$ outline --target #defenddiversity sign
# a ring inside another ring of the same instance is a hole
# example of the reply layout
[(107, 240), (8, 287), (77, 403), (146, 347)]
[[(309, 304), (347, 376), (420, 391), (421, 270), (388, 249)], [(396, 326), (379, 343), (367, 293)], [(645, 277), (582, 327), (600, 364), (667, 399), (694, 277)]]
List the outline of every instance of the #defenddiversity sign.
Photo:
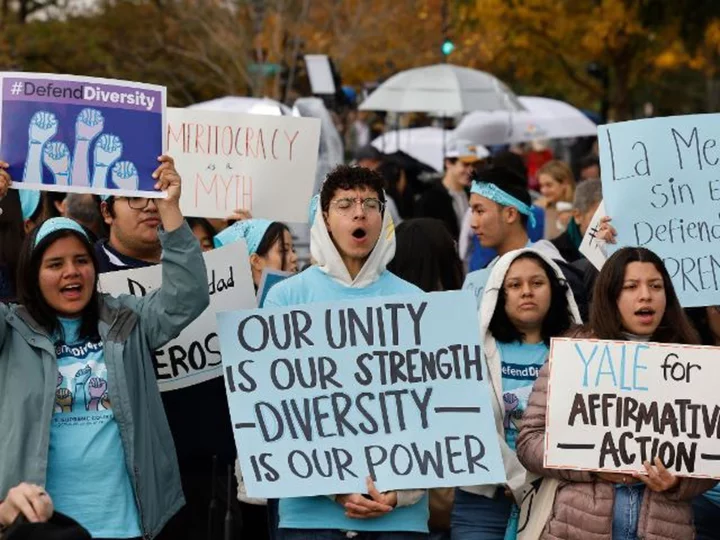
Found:
[(355, 301), (220, 313), (218, 325), (228, 399), (244, 480), (251, 497), (290, 497), (366, 491), (365, 478), (372, 477), (380, 490), (440, 487), (505, 482), (504, 472), (478, 335), (477, 312), (474, 297), (466, 292), (446, 292), (419, 296), (374, 298)]

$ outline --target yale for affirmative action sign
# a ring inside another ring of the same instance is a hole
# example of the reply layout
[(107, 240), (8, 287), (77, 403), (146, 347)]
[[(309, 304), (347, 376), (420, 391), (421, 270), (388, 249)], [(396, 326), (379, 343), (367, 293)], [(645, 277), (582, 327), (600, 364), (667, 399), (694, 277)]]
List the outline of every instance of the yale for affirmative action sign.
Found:
[(717, 382), (720, 378), (719, 348), (668, 344), (561, 339), (553, 339), (550, 353), (550, 378), (546, 438), (545, 466), (549, 468), (627, 472), (644, 472), (643, 463), (658, 457), (671, 472), (684, 476), (713, 477), (720, 478), (720, 409), (717, 398)]
[(420, 488), (506, 482), (481, 353), (475, 299), (466, 292), (450, 292), (408, 297), (392, 297), (226, 313), (217, 316), (227, 393), (240, 462), (248, 493), (252, 497), (287, 497), (366, 492), (366, 478), (371, 475), (380, 490)]

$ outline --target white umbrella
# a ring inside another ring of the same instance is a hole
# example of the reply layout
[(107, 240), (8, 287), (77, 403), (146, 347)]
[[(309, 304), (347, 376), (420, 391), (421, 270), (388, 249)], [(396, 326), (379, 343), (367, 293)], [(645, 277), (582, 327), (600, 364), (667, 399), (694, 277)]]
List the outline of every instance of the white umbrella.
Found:
[(513, 92), (501, 81), (492, 75), (483, 71), (446, 64), (438, 64), (409, 70), (395, 74), (380, 86), (360, 105), (359, 109), (394, 112), (433, 112), (449, 116), (478, 110), (491, 111), (499, 110), (516, 111), (522, 110), (522, 106)]
[[(452, 133), (436, 127), (423, 127), (421, 128), (413, 128), (387, 132), (374, 140), (371, 144), (383, 153), (393, 153), (397, 151), (402, 151), (439, 172), (443, 172), (444, 148), (453, 147), (455, 139)], [(485, 147), (477, 145), (476, 150), (479, 159), (489, 156), (489, 152)]]
[(228, 96), (187, 106), (188, 109), (215, 110), (255, 114), (279, 116), (283, 115), (292, 116), (294, 112), (289, 107), (277, 101), (267, 98), (260, 98), (237, 96)]
[(519, 100), (526, 110), (512, 113), (504, 112), (474, 112), (466, 115), (454, 131), (455, 136), (480, 144), (490, 145), (526, 142), (536, 139), (555, 139), (588, 136), (596, 136), (598, 127), (578, 109), (563, 101), (540, 97), (520, 96)]

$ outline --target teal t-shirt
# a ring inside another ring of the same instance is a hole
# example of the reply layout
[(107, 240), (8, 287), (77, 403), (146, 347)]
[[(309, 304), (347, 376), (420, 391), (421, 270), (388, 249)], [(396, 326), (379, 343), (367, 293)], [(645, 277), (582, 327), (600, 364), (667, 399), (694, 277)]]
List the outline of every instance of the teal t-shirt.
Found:
[(60, 319), (64, 334), (57, 337), (55, 344), (58, 369), (54, 412), (50, 429), (50, 440), (46, 489), (52, 499), (56, 510), (75, 519), (96, 538), (134, 538), (142, 535), (136, 501), (128, 472), (119, 429), (114, 417), (108, 391), (109, 383), (102, 342), (98, 340), (82, 340), (78, 339), (80, 319)]
[(703, 495), (707, 498), (713, 503), (718, 506), (720, 506), (720, 485), (719, 485), (706, 492)]
[(505, 408), (504, 419), (505, 439), (510, 448), (515, 450), (518, 433), (518, 423), (527, 406), (532, 387), (547, 357), (548, 348), (544, 343), (532, 344), (524, 344), (516, 341), (511, 343), (498, 343), (501, 360), (503, 399)]
[[(381, 517), (370, 519), (353, 519), (345, 516), (345, 509), (327, 496), (308, 497), (281, 499), (279, 504), (280, 528), (295, 529), (324, 529), (358, 531), (415, 532), (424, 533), (428, 531), (428, 521), (429, 515), (427, 494), (419, 502), (411, 506), (400, 507)], [(278, 284), (271, 289), (265, 302), (265, 307), (298, 305), (312, 303), (382, 296), (422, 294), (422, 290), (387, 271), (383, 272), (377, 280), (365, 287), (357, 288), (348, 287), (336, 281), (316, 267), (312, 267)]]

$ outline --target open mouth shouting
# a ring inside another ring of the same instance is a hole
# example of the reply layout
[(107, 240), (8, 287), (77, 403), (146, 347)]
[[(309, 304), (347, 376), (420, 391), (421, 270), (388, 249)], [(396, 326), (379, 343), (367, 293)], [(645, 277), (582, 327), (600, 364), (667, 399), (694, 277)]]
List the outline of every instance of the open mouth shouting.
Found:
[(356, 245), (364, 245), (368, 237), (366, 229), (361, 227), (357, 227), (352, 233), (353, 240)]
[(63, 297), (68, 300), (76, 300), (81, 298), (83, 289), (83, 285), (79, 283), (75, 283), (64, 286), (60, 290)]
[(637, 310), (634, 313), (635, 316), (642, 325), (651, 325), (653, 322), (655, 317), (656, 311), (649, 307), (645, 307)]

